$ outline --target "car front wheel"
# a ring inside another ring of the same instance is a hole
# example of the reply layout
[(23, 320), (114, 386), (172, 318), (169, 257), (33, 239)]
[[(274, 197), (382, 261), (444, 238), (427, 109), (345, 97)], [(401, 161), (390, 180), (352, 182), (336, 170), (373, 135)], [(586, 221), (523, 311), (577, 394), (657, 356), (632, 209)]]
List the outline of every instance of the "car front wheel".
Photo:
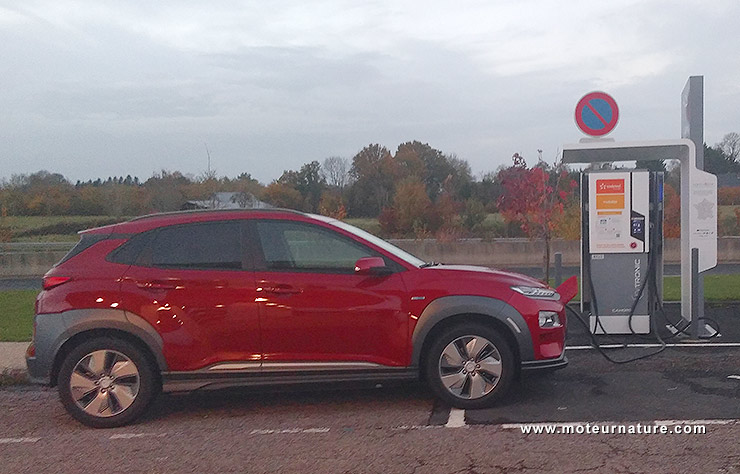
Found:
[(121, 426), (131, 422), (143, 413), (157, 392), (157, 381), (152, 368), (142, 350), (127, 341), (107, 337), (93, 339), (77, 346), (67, 355), (61, 365), (58, 377), (58, 388), (61, 401), (69, 413), (76, 419), (86, 425), (98, 428), (107, 428)]
[(513, 353), (506, 340), (495, 330), (485, 325), (471, 323), (454, 326), (441, 333), (432, 343), (424, 362), (427, 380), (432, 390), (438, 397), (452, 406), (466, 409), (485, 408), (490, 406), (502, 396), (508, 389), (515, 372)]

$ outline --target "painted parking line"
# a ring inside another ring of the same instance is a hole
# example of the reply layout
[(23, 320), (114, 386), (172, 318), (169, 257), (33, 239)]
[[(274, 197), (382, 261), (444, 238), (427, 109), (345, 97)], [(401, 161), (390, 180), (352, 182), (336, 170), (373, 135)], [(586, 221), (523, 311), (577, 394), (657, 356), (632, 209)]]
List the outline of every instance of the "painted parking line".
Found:
[(114, 434), (109, 437), (110, 440), (129, 439), (133, 439), (153, 437), (165, 437), (169, 434), (165, 433), (121, 433), (117, 434)]
[(282, 434), (319, 434), (326, 433), (330, 432), (330, 428), (321, 427), (317, 428), (298, 428), (276, 429), (255, 429), (250, 432), (251, 435), (259, 435)]
[(448, 421), (445, 425), (446, 428), (457, 428), (466, 426), (465, 415), (465, 410), (460, 409), (456, 408), (451, 408)]
[(402, 425), (395, 427), (391, 428), (391, 431), (405, 431), (417, 430), (440, 429), (446, 427), (443, 425)]
[(20, 437), (18, 438), (0, 438), (0, 444), (7, 444), (28, 443), (35, 443), (37, 442), (42, 438), (38, 437)]

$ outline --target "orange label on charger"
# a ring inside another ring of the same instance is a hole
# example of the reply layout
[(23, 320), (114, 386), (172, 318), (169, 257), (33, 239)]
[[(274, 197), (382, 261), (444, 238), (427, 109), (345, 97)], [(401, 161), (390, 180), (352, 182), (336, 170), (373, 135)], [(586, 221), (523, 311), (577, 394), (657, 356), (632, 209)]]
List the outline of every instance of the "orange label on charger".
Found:
[(625, 179), (596, 179), (596, 194), (625, 194)]
[(622, 195), (596, 195), (596, 210), (607, 209), (625, 209), (625, 197), (622, 193)]

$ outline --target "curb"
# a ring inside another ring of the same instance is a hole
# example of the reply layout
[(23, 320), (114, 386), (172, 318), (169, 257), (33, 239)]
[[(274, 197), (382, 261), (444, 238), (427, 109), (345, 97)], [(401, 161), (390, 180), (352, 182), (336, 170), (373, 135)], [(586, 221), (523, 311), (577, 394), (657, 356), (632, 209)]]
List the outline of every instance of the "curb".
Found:
[(26, 370), (20, 369), (3, 369), (0, 373), (0, 388), (9, 386), (20, 385), (27, 385), (31, 384), (27, 374)]

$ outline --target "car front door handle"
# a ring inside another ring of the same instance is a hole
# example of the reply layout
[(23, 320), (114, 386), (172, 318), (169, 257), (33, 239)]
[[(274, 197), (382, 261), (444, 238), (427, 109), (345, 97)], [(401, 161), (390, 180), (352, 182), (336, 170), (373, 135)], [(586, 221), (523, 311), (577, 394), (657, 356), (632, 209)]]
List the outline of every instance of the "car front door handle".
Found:
[(179, 280), (152, 280), (150, 281), (141, 281), (137, 282), (137, 287), (144, 289), (176, 289), (183, 288), (182, 282)]

